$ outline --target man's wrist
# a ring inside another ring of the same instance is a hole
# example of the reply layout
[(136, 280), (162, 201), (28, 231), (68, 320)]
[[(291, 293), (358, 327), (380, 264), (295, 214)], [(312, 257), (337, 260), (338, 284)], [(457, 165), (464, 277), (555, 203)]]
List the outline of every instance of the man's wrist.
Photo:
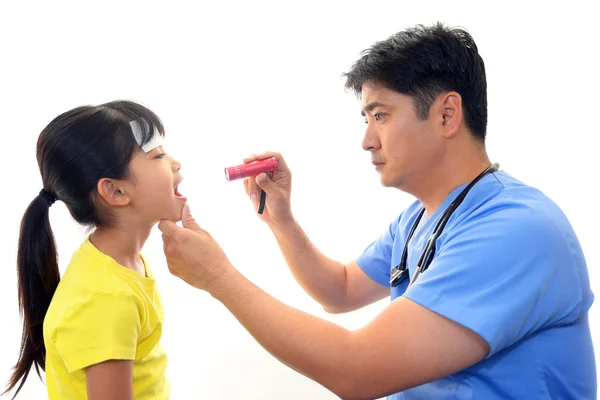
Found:
[(236, 290), (243, 282), (244, 278), (240, 272), (232, 265), (228, 264), (218, 276), (212, 281), (210, 286), (207, 291), (218, 301), (223, 302), (229, 297), (235, 294)]
[(276, 234), (279, 233), (283, 233), (292, 230), (296, 224), (296, 221), (292, 213), (290, 212), (289, 216), (283, 217), (276, 220), (272, 220), (267, 223), (272, 232)]

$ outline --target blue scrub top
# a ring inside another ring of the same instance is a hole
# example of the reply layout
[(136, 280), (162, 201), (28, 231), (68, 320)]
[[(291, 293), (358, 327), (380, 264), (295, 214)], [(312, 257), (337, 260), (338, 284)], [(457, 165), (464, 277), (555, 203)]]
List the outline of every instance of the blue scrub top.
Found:
[[(391, 300), (403, 296), (474, 331), (489, 343), (490, 353), (484, 360), (454, 375), (392, 395), (390, 399), (596, 399), (597, 391), (595, 360), (588, 320), (588, 310), (595, 299), (590, 287), (586, 263), (578, 240), (567, 218), (558, 206), (540, 191), (524, 184), (503, 171), (482, 178), (470, 191), (458, 209), (454, 212), (436, 243), (435, 257), (427, 270), (407, 289), (408, 279), (400, 286), (391, 288)], [(405, 241), (422, 205), (417, 200), (392, 222), (383, 235), (367, 247), (356, 261), (368, 276), (384, 286), (389, 286), (390, 270), (399, 263)], [(412, 278), (418, 260), (437, 221), (451, 201), (465, 188), (466, 184), (455, 189), (429, 219), (425, 213), (409, 244), (407, 264)]]

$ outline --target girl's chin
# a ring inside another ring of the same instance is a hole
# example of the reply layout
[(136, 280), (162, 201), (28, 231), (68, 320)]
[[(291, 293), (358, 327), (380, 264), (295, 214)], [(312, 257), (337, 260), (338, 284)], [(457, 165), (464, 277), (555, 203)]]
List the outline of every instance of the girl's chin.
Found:
[(168, 206), (165, 208), (170, 208), (170, 212), (164, 213), (159, 214), (161, 218), (155, 223), (159, 223), (162, 220), (168, 220), (176, 223), (181, 221), (182, 217), (183, 207), (187, 202), (187, 198), (183, 197), (176, 197), (174, 202), (172, 203), (170, 207)]
[(176, 223), (181, 222), (182, 219), (181, 212), (176, 218), (172, 220), (172, 221)]
[(170, 215), (165, 217), (164, 219), (169, 220), (175, 223), (181, 222), (182, 218), (182, 210), (176, 210)]
[(177, 204), (177, 206), (173, 214), (174, 219), (171, 220), (174, 222), (180, 222), (182, 219), (183, 206), (186, 204), (186, 199), (185, 199), (180, 203), (182, 204)]

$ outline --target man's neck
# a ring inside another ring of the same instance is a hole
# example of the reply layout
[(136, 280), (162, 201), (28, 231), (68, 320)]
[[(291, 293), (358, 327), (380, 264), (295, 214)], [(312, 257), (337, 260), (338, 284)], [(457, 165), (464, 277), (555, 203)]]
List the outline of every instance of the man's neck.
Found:
[(426, 174), (428, 175), (422, 179), (418, 186), (412, 193), (424, 206), (428, 217), (431, 217), (453, 190), (460, 186), (471, 182), (487, 168), (489, 167), (491, 163), (485, 151), (483, 153), (479, 152), (470, 156), (461, 155), (460, 159), (450, 159), (445, 162), (439, 164)]

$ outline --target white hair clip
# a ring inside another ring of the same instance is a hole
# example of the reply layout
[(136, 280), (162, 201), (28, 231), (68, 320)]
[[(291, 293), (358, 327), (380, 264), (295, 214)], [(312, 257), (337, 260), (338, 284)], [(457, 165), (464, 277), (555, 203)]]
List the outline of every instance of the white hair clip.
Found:
[[(152, 140), (143, 145), (141, 145), (143, 137), (141, 127), (138, 121), (130, 121), (130, 125), (133, 134), (136, 141), (142, 148), (145, 153), (147, 153), (160, 146), (164, 145), (164, 140), (163, 136), (158, 133), (160, 132), (155, 131)], [(142, 121), (148, 131), (148, 126), (146, 121), (142, 120)]]

